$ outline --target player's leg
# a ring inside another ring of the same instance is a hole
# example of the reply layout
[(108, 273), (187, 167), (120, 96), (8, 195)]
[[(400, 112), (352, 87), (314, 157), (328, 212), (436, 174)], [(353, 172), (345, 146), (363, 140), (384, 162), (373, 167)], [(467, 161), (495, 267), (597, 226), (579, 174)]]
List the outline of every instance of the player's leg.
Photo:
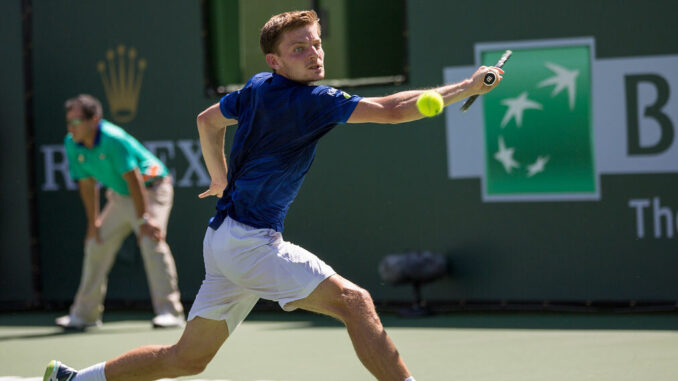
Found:
[(208, 228), (203, 245), (206, 276), (197, 294), (189, 315), (189, 320), (178, 343), (170, 346), (156, 345), (139, 347), (105, 363), (98, 364), (78, 372), (58, 362), (51, 362), (45, 372), (44, 381), (103, 381), (104, 372), (106, 381), (129, 380), (151, 380), (163, 378), (172, 378), (200, 373), (213, 357), (227, 338), (244, 319), (256, 303), (258, 298), (232, 282), (220, 272), (218, 261), (221, 253), (214, 254), (212, 247), (215, 235), (213, 230)]
[(371, 297), (367, 291), (336, 274), (325, 280), (306, 298), (288, 303), (285, 307), (301, 308), (306, 310), (331, 316), (343, 322), (346, 327), (358, 357), (364, 365), (378, 380), (401, 381), (408, 379), (411, 375), (395, 346), (383, 327), (377, 314)]
[(90, 239), (85, 243), (82, 272), (79, 287), (70, 310), (70, 315), (57, 319), (57, 324), (69, 328), (79, 328), (96, 323), (101, 317), (103, 310), (103, 303), (106, 293), (108, 276), (116, 255), (124, 240), (131, 230), (123, 210), (120, 205), (117, 195), (109, 191), (107, 205), (100, 215), (101, 223), (99, 231), (101, 242), (97, 242), (94, 238)]
[(173, 378), (201, 373), (217, 352), (228, 336), (228, 329), (225, 321), (220, 321), (196, 317), (188, 322), (178, 343), (168, 346), (156, 345), (140, 347), (106, 362), (105, 371), (107, 381), (137, 381), (154, 380), (164, 378)]
[(201, 373), (217, 352), (228, 336), (228, 329), (225, 321), (220, 321), (196, 317), (187, 324), (179, 342), (173, 345), (151, 345), (139, 347), (111, 360), (77, 371), (57, 361), (49, 362), (42, 381), (144, 381), (193, 375)]
[[(368, 370), (381, 380), (403, 381), (410, 377), (409, 372), (392, 342), (386, 333), (375, 310), (372, 300), (368, 292), (337, 275), (333, 269), (313, 254), (298, 246), (285, 241), (279, 233), (265, 229), (255, 229), (227, 218), (224, 222), (229, 228), (216, 233), (223, 233), (221, 242), (233, 248), (249, 248), (239, 253), (233, 249), (231, 255), (222, 257), (224, 261), (223, 272), (237, 284), (262, 298), (278, 301), (285, 311), (289, 311), (300, 308), (332, 316), (345, 323), (358, 356)], [(261, 244), (252, 245), (253, 241)]]
[[(144, 235), (139, 241), (154, 309), (156, 315), (153, 320), (154, 327), (170, 327), (184, 324), (183, 307), (180, 301), (176, 267), (170, 248), (165, 239), (156, 241)], [(153, 220), (162, 231), (164, 237), (166, 233), (168, 221), (173, 202), (173, 189), (171, 180), (167, 177), (148, 189), (148, 212)], [(131, 204), (131, 218), (136, 219), (136, 214)], [(138, 227), (136, 232), (138, 236)]]
[(259, 299), (237, 285), (222, 274), (220, 260), (224, 253), (214, 248), (219, 245), (219, 237), (214, 230), (208, 228), (203, 243), (203, 254), (206, 275), (189, 313), (189, 321), (179, 342), (172, 346), (147, 346), (136, 349), (106, 363), (105, 373), (107, 381), (137, 381), (165, 378), (172, 378), (200, 373), (213, 357), (226, 339), (244, 319)]

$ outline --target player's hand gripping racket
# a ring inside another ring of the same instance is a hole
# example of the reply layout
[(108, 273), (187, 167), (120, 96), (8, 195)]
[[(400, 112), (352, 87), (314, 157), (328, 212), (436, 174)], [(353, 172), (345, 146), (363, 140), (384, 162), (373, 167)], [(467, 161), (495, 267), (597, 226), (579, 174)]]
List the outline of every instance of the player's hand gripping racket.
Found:
[[(493, 67), (501, 68), (511, 56), (512, 52), (511, 50), (506, 50), (497, 63)], [(472, 96), (468, 98), (461, 108), (461, 112), (466, 112), (470, 106), (474, 103), (478, 96), (478, 94)], [(496, 75), (491, 72), (485, 75), (484, 82), (485, 85), (490, 86), (496, 81)]]

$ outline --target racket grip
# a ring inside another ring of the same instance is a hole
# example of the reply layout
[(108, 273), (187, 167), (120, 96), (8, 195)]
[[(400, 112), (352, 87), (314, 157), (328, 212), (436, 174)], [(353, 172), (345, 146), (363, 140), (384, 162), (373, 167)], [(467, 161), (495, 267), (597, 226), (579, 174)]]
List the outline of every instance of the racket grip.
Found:
[[(495, 67), (500, 68), (504, 65), (506, 61), (510, 58), (512, 54), (512, 50), (506, 50), (495, 66)], [(493, 72), (489, 72), (484, 76), (483, 83), (488, 86), (493, 85), (496, 80), (496, 76)], [(462, 105), (461, 110), (462, 112), (466, 112), (468, 109), (474, 102), (479, 95), (473, 95), (467, 99), (465, 103)]]
[[(489, 86), (493, 85), (496, 80), (496, 76), (494, 73), (490, 72), (485, 75), (485, 76), (483, 80), (484, 85)], [(478, 95), (474, 95), (470, 97), (469, 97), (462, 106), (461, 109), (462, 112), (466, 112), (468, 109), (475, 101), (478, 97)]]
[(469, 97), (462, 106), (461, 109), (462, 112), (466, 112), (475, 101), (478, 97), (478, 95), (474, 95), (470, 97)]
[(491, 72), (486, 74), (483, 81), (485, 85), (490, 86), (494, 83), (496, 79), (496, 75), (493, 73)]

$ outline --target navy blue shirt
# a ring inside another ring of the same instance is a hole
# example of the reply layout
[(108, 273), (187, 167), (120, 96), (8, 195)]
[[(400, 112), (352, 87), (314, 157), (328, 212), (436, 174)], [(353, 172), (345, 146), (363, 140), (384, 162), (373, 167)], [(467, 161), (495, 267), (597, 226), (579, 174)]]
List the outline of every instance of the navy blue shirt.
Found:
[(221, 113), (228, 119), (237, 119), (238, 123), (228, 163), (228, 185), (217, 205), (217, 214), (210, 221), (210, 227), (216, 230), (227, 216), (255, 228), (269, 228), (282, 233), (284, 219), (291, 203), (296, 196), (315, 156), (318, 140), (328, 132), (338, 123), (345, 123), (362, 97), (350, 96), (342, 91), (326, 86), (311, 86), (298, 83), (276, 74), (260, 73), (251, 78), (242, 89), (225, 95), (220, 102)]

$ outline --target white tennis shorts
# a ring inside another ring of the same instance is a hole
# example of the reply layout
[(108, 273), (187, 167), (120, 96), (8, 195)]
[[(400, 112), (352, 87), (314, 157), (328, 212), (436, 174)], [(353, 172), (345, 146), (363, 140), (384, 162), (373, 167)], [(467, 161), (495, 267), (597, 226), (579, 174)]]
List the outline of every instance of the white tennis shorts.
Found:
[(203, 252), (206, 275), (188, 316), (188, 321), (197, 316), (215, 320), (226, 320), (230, 335), (245, 318), (260, 298), (275, 301), (286, 311), (291, 311), (296, 308), (285, 306), (290, 302), (307, 297), (323, 280), (335, 274), (334, 270), (315, 255), (297, 245), (284, 241), (281, 234), (271, 229), (258, 229), (241, 223), (227, 217), (216, 231), (208, 227), (203, 244)]

